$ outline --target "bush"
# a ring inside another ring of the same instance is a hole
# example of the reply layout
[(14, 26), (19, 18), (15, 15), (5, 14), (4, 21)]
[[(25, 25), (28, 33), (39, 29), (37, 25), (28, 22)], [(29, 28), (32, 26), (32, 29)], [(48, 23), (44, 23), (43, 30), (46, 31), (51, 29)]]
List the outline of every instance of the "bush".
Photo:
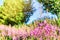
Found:
[(60, 12), (60, 1), (58, 0), (38, 0), (38, 1), (43, 3), (45, 7), (46, 10), (53, 13), (59, 14)]
[(23, 12), (22, 11), (24, 7), (24, 3), (23, 0), (12, 0), (14, 1), (10, 0), (4, 0), (4, 2), (3, 6), (0, 7), (0, 24), (13, 24), (11, 25), (22, 23), (24, 22), (24, 17), (25, 17)]

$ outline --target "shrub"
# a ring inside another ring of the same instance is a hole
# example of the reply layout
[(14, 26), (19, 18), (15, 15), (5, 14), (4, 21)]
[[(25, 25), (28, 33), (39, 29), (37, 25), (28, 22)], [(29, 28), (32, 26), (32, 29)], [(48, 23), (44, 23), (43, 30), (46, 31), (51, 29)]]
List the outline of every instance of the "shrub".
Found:
[(53, 13), (58, 14), (60, 13), (60, 1), (58, 0), (38, 0), (38, 1), (43, 3), (45, 7), (46, 10)]
[(11, 25), (22, 23), (24, 22), (24, 17), (25, 17), (23, 12), (22, 11), (24, 7), (24, 3), (23, 0), (12, 0), (14, 1), (10, 0), (4, 0), (4, 2), (3, 6), (0, 7), (0, 23), (3, 24), (13, 24)]

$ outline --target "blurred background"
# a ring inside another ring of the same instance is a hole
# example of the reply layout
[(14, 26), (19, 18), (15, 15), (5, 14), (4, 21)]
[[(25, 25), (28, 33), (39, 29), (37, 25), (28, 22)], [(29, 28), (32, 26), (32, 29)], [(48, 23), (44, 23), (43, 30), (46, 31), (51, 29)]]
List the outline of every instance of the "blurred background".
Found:
[[(1, 35), (2, 39), (0, 40), (6, 40), (4, 39), (11, 40), (23, 40), (21, 39), (26, 40), (46, 40), (44, 39), (49, 40), (47, 39), (52, 40), (57, 40), (55, 39), (59, 40), (60, 36), (60, 32), (59, 34), (60, 30), (60, 0), (0, 0), (0, 24), (1, 26), (0, 27), (1, 31), (0, 29), (1, 33), (2, 37)], [(56, 36), (49, 36), (55, 34), (53, 32), (56, 32), (56, 35), (55, 33)], [(20, 35), (19, 33), (17, 36), (17, 34), (19, 32), (23, 33)], [(42, 31), (40, 35), (40, 32), (42, 29), (43, 33)], [(16, 32), (13, 33), (14, 30), (15, 31), (17, 31), (17, 33)], [(26, 33), (26, 30), (29, 30), (29, 32), (27, 31)], [(24, 34), (30, 34), (28, 35), (24, 36), (26, 35)], [(28, 39), (23, 39), (26, 37)], [(50, 37), (54, 37), (55, 38), (50, 38)], [(38, 29), (40, 28), (41, 26), (41, 29)], [(8, 32), (5, 31), (8, 30)], [(46, 31), (47, 32), (44, 31), (45, 29)], [(38, 38), (35, 37), (39, 36), (38, 37)], [(56, 37), (57, 35), (59, 37)], [(15, 35), (11, 35), (13, 34), (14, 34)], [(45, 28), (46, 26), (46, 30)], [(10, 30), (12, 30), (11, 32)], [(9, 27), (9, 30), (8, 29)], [(34, 31), (31, 31), (32, 30)], [(51, 32), (52, 31), (52, 34)], [(2, 35), (3, 34), (5, 35)]]

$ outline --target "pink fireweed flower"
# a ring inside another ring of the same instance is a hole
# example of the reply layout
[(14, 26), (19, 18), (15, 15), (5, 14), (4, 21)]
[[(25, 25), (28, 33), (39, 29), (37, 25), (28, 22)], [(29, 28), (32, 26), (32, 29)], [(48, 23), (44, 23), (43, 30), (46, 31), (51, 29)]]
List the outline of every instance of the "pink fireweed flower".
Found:
[(42, 36), (41, 38), (40, 36), (40, 40), (43, 40)]
[(6, 28), (3, 24), (2, 26), (1, 24), (0, 29), (2, 36), (6, 36), (7, 35), (6, 32), (5, 28), (6, 30)]
[(16, 36), (17, 32), (18, 31), (14, 28), (13, 27), (11, 31), (12, 35), (12, 36)]
[(19, 29), (13, 27), (9, 27), (2, 25), (4, 26), (0, 26), (1, 31), (0, 29), (2, 35), (5, 36), (9, 36), (13, 38), (13, 40), (15, 40), (16, 37), (16, 39), (21, 37), (23, 38), (26, 38), (28, 36), (28, 32), (25, 30), (21, 28)]
[(41, 26), (39, 27), (44, 26), (47, 24), (48, 24), (45, 19), (44, 21), (38, 24), (38, 26)]
[(38, 37), (40, 37), (41, 36), (43, 32), (41, 28), (39, 27), (35, 28), (35, 29), (31, 31), (31, 36)]
[(0, 25), (0, 30), (4, 30), (5, 28), (5, 26), (4, 25)]
[(18, 35), (21, 37), (26, 38), (28, 35), (27, 31), (23, 29), (19, 29), (18, 31)]
[[(42, 37), (46, 36), (44, 37), (50, 37), (48, 36), (52, 37), (56, 36), (56, 32), (57, 28), (54, 26), (50, 24), (46, 23), (46, 22), (45, 20), (42, 24), (41, 22), (42, 25), (37, 27), (30, 32), (31, 36), (38, 37), (44, 36)], [(40, 24), (41, 23), (39, 23), (39, 24)]]
[(11, 34), (12, 30), (11, 32), (12, 28), (10, 27), (5, 27), (5, 31), (7, 35), (7, 36), (11, 36)]
[(45, 32), (44, 34), (47, 36), (50, 36), (48, 35), (52, 36), (50, 35), (52, 31), (52, 28), (48, 25), (47, 24), (44, 28)]
[(13, 36), (12, 40), (17, 40), (19, 39), (15, 36)]
[(2, 36), (6, 36), (7, 35), (5, 31), (3, 31), (1, 32)]
[(10, 27), (8, 30), (8, 36), (12, 36), (12, 29)]

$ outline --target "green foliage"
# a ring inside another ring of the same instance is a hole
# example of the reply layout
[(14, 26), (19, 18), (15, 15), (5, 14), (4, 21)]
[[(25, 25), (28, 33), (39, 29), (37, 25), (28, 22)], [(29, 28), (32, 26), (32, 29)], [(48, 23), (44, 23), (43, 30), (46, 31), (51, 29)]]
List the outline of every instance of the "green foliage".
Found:
[(27, 40), (39, 40), (39, 38), (31, 37), (27, 37)]
[(8, 40), (12, 40), (12, 38), (8, 36), (6, 36), (5, 39)]
[(23, 12), (22, 11), (24, 7), (24, 3), (23, 0), (4, 0), (4, 2), (3, 6), (0, 7), (0, 24), (13, 24), (11, 25), (22, 23), (24, 22), (24, 18), (25, 16)]
[(48, 24), (56, 25), (56, 26), (60, 27), (60, 16), (57, 20), (53, 20), (47, 19), (46, 20)]
[(57, 19), (56, 23), (60, 28), (60, 18), (58, 18), (58, 21)]
[(39, 0), (37, 1), (42, 2), (45, 7), (46, 10), (53, 13), (59, 14), (60, 10), (60, 1), (58, 0)]

